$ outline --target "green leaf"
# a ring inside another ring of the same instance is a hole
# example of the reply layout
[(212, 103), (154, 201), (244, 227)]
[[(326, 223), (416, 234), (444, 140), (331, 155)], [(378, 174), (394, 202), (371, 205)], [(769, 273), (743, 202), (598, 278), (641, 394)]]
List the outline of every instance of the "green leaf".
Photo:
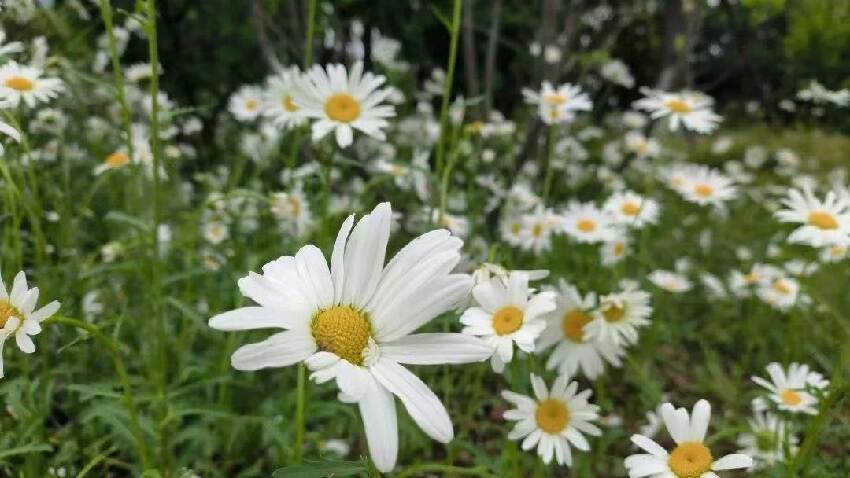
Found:
[(48, 452), (53, 450), (52, 446), (45, 444), (35, 444), (33, 445), (28, 445), (20, 447), (8, 449), (0, 451), (0, 460), (11, 456), (32, 453)]
[(366, 468), (363, 463), (359, 462), (327, 460), (329, 461), (320, 461), (308, 462), (302, 465), (290, 466), (276, 470), (273, 475), (276, 478), (331, 478), (355, 476), (359, 474), (366, 473)]

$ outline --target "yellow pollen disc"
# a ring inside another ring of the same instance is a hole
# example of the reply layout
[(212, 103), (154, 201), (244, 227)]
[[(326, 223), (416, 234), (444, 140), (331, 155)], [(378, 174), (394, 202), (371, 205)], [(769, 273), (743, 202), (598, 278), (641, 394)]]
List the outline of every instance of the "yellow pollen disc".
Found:
[(624, 202), (621, 207), (621, 211), (624, 215), (633, 216), (637, 215), (640, 210), (640, 205), (634, 202)]
[(699, 184), (695, 186), (695, 192), (699, 197), (707, 198), (711, 197), (714, 193), (714, 189), (711, 185), (705, 184)]
[(531, 231), (532, 236), (536, 238), (540, 237), (543, 233), (543, 227), (540, 223), (535, 223), (532, 228)]
[(568, 98), (564, 95), (555, 93), (546, 95), (544, 99), (549, 105), (558, 106), (562, 105), (567, 102)]
[(126, 154), (119, 152), (114, 152), (106, 157), (104, 163), (108, 166), (114, 168), (123, 166), (129, 163), (129, 158)]
[(465, 126), (468, 132), (477, 133), (481, 132), (484, 126), (484, 123), (480, 121), (474, 121)]
[(683, 442), (676, 447), (669, 456), (668, 464), (672, 472), (679, 478), (698, 478), (704, 473), (710, 470), (713, 458), (709, 449), (701, 443), (697, 442)]
[(593, 232), (596, 228), (596, 224), (594, 220), (588, 219), (581, 219), (576, 223), (576, 227), (581, 231), (586, 233)]
[(363, 365), (363, 352), (367, 347), (371, 332), (371, 326), (365, 313), (348, 306), (335, 306), (319, 311), (311, 320), (311, 331), (319, 350), (330, 352), (355, 365)]
[(608, 307), (604, 308), (602, 312), (603, 316), (606, 321), (611, 323), (616, 322), (623, 320), (625, 313), (625, 309), (614, 305), (609, 305)]
[(673, 112), (681, 114), (686, 114), (692, 112), (693, 108), (686, 102), (680, 99), (670, 99), (665, 102), (666, 107)]
[(523, 311), (516, 307), (511, 305), (500, 308), (492, 315), (492, 325), (497, 334), (501, 336), (513, 333), (522, 326), (524, 316)]
[(553, 398), (549, 398), (538, 403), (535, 413), (536, 423), (541, 430), (550, 434), (558, 434), (564, 430), (569, 422), (569, 412), (564, 402)]
[(360, 103), (351, 95), (347, 93), (336, 93), (327, 98), (324, 105), (324, 110), (329, 118), (336, 121), (348, 123), (357, 119), (360, 115)]
[(288, 201), (289, 201), (294, 216), (299, 216), (301, 211), (301, 201), (297, 198), (293, 197), (289, 197)]
[(577, 343), (583, 343), (584, 326), (592, 321), (592, 317), (584, 311), (580, 309), (574, 309), (569, 311), (563, 316), (562, 323), (562, 329), (565, 336)]
[(624, 254), (626, 248), (624, 243), (616, 243), (613, 248), (613, 252), (615, 256), (620, 256)]
[(785, 280), (780, 279), (773, 282), (772, 287), (775, 291), (783, 295), (787, 295), (791, 294), (792, 290), (791, 288)]
[(785, 405), (794, 406), (799, 405), (802, 401), (802, 396), (799, 392), (789, 389), (785, 389), (780, 394), (780, 398)]
[(808, 217), (808, 224), (819, 228), (823, 230), (833, 230), (838, 229), (839, 223), (833, 215), (825, 211), (812, 211)]
[(750, 272), (750, 273), (743, 276), (743, 279), (746, 284), (753, 284), (759, 281), (760, 277), (757, 273), (753, 272)]
[(834, 257), (839, 257), (843, 256), (846, 252), (847, 248), (843, 246), (832, 246), (829, 250), (831, 256)]
[(5, 81), (5, 86), (18, 91), (30, 91), (34, 89), (34, 82), (27, 78), (20, 76), (12, 76)]
[(0, 328), (4, 327), (9, 319), (13, 317), (17, 317), (23, 323), (23, 317), (20, 311), (14, 306), (6, 300), (0, 300)]
[(680, 177), (677, 176), (670, 179), (670, 182), (672, 186), (678, 187), (683, 185), (685, 181), (684, 182), (684, 178)]
[(252, 111), (257, 109), (259, 105), (259, 101), (252, 99), (250, 99), (246, 101), (245, 106), (247, 110)]
[(521, 230), (521, 224), (519, 223), (513, 223), (510, 228), (512, 234), (517, 235)]
[(284, 108), (287, 112), (294, 112), (298, 110), (298, 106), (294, 103), (292, 98), (290, 95), (286, 95), (283, 99), (282, 103)]

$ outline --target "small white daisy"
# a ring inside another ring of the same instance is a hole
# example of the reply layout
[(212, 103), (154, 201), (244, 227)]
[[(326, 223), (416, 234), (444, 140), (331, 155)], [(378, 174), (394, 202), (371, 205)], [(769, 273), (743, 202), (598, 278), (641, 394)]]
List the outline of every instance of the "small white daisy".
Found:
[(627, 284), (620, 292), (601, 297), (599, 307), (594, 313), (594, 320), (588, 325), (586, 330), (590, 337), (604, 341), (610, 341), (618, 345), (636, 343), (638, 338), (638, 328), (650, 324), (649, 317), (653, 311), (649, 304), (650, 296), (647, 292), (640, 290), (633, 284)]
[(689, 291), (693, 285), (691, 281), (681, 274), (671, 271), (658, 269), (651, 272), (646, 278), (655, 285), (669, 292), (676, 293), (681, 293)]
[(532, 294), (528, 286), (529, 276), (525, 273), (515, 271), (510, 274), (507, 283), (497, 278), (478, 284), (471, 290), (478, 306), (467, 309), (459, 319), (465, 326), (462, 333), (481, 337), (494, 348), (491, 361), (494, 371), (502, 373), (505, 364), (511, 362), (514, 352), (513, 347), (514, 343), (524, 352), (531, 353), (535, 351), (535, 341), (547, 325), (542, 316), (555, 309), (554, 293), (549, 291)]
[(795, 279), (783, 275), (770, 279), (761, 282), (756, 290), (756, 294), (762, 301), (775, 308), (782, 311), (786, 311), (796, 304), (799, 296), (799, 283)]
[(828, 381), (824, 380), (821, 374), (814, 372), (805, 364), (791, 363), (788, 369), (787, 373), (779, 363), (773, 362), (766, 367), (770, 381), (754, 376), (752, 380), (769, 391), (771, 400), (776, 403), (779, 409), (794, 413), (817, 415), (817, 398), (806, 389), (811, 388), (823, 390), (830, 385)]
[(638, 229), (643, 227), (648, 224), (653, 224), (657, 223), (659, 215), (659, 207), (657, 202), (653, 199), (647, 198), (630, 191), (626, 191), (613, 194), (605, 203), (604, 209), (614, 216), (616, 221), (622, 225)]
[(788, 236), (788, 242), (806, 244), (816, 247), (820, 247), (845, 243), (850, 240), (850, 197), (840, 197), (833, 191), (829, 191), (823, 200), (818, 199), (810, 188), (800, 190), (796, 189), (790, 189), (786, 198), (781, 201), (786, 208), (775, 213), (776, 217), (783, 222), (797, 223), (801, 225)]
[(683, 184), (678, 189), (683, 198), (691, 202), (701, 205), (711, 205), (718, 206), (729, 200), (734, 199), (737, 195), (737, 190), (734, 181), (728, 176), (715, 169), (707, 167), (702, 166), (691, 169)]
[(238, 89), (231, 97), (229, 103), (229, 110), (234, 117), (240, 121), (253, 121), (260, 115), (263, 109), (263, 91), (258, 87), (249, 85), (245, 85)]
[(631, 437), (632, 442), (646, 452), (632, 455), (626, 458), (624, 463), (629, 473), (629, 478), (716, 478), (720, 475), (714, 472), (749, 468), (754, 464), (751, 457), (740, 453), (726, 455), (716, 460), (708, 446), (704, 442), (711, 415), (711, 405), (705, 400), (698, 400), (690, 414), (685, 408), (676, 409), (671, 403), (662, 404), (661, 413), (665, 426), (677, 446), (669, 452), (649, 437), (637, 434)]
[(55, 97), (62, 91), (63, 85), (61, 80), (54, 78), (41, 78), (42, 71), (34, 67), (19, 64), (14, 61), (9, 61), (0, 67), (0, 107), (7, 108), (17, 108), (22, 101), (29, 108), (35, 107), (37, 103), (46, 102)]
[(535, 398), (506, 390), (502, 392), (502, 397), (517, 407), (505, 412), (504, 419), (517, 422), (507, 437), (512, 440), (522, 440), (521, 446), (523, 450), (529, 450), (536, 446), (538, 455), (547, 465), (554, 459), (559, 465), (572, 466), (572, 446), (582, 451), (590, 451), (590, 446), (584, 435), (601, 436), (601, 430), (592, 422), (598, 420), (599, 407), (590, 403), (591, 390), (578, 391), (578, 382), (568, 382), (568, 376), (559, 376), (552, 385), (551, 389), (547, 389), (545, 382), (538, 376), (531, 374), (531, 380)]
[(2, 353), (5, 342), (9, 337), (14, 336), (17, 346), (23, 352), (31, 355), (35, 350), (35, 345), (31, 337), (41, 332), (41, 323), (59, 310), (60, 303), (55, 300), (37, 310), (35, 308), (39, 295), (39, 287), (29, 288), (27, 282), (25, 273), (21, 271), (14, 278), (11, 290), (7, 290), (5, 283), (0, 276), (0, 378), (4, 377), (4, 371)]
[(629, 131), (624, 137), (624, 143), (629, 151), (633, 153), (638, 158), (650, 158), (658, 156), (660, 152), (660, 145), (655, 139), (647, 138), (643, 133), (636, 131)]
[(588, 95), (582, 92), (581, 87), (570, 84), (564, 84), (554, 87), (550, 82), (543, 82), (539, 92), (524, 88), (522, 92), (527, 103), (537, 106), (542, 121), (547, 124), (555, 124), (569, 122), (575, 120), (575, 113), (579, 111), (588, 111), (592, 109), (592, 103)]
[(698, 92), (685, 91), (677, 93), (671, 93), (643, 88), (641, 91), (646, 97), (635, 102), (633, 107), (650, 112), (653, 119), (668, 117), (670, 131), (677, 131), (681, 124), (684, 128), (703, 134), (710, 133), (716, 129), (722, 118), (712, 110), (713, 100), (708, 96)]
[[(753, 470), (765, 469), (794, 456), (796, 452), (798, 440), (797, 436), (792, 433), (788, 433), (789, 429), (784, 420), (770, 412), (762, 410), (755, 410), (752, 418), (748, 420), (750, 431), (740, 434), (737, 440), (737, 445), (742, 448), (738, 452), (754, 458)], [(791, 456), (786, 456), (785, 449), (786, 445)]]
[(385, 76), (363, 73), (363, 63), (357, 61), (348, 73), (343, 65), (337, 64), (328, 65), (326, 68), (316, 65), (299, 79), (299, 93), (292, 99), (304, 116), (316, 120), (312, 126), (312, 137), (315, 142), (334, 130), (337, 143), (340, 147), (346, 147), (352, 144), (355, 129), (379, 140), (385, 140), (384, 130), (388, 125), (387, 118), (395, 117), (395, 109), (392, 105), (381, 104), (393, 91), (389, 88), (380, 88), (385, 81)]
[(612, 241), (618, 238), (621, 234), (618, 230), (612, 215), (606, 211), (600, 209), (591, 203), (572, 203), (563, 214), (561, 225), (564, 232), (579, 242), (586, 243), (595, 243)]
[(571, 378), (580, 370), (588, 379), (593, 380), (603, 372), (606, 361), (616, 367), (621, 366), (621, 358), (624, 354), (623, 349), (611, 341), (596, 340), (586, 336), (585, 328), (593, 319), (592, 313), (596, 306), (596, 295), (589, 292), (584, 298), (575, 287), (560, 278), (556, 298), (556, 309), (546, 317), (547, 327), (541, 335), (538, 343), (539, 349), (543, 350), (553, 345), (557, 344), (546, 362), (546, 368), (551, 370), (557, 368), (559, 373)]
[(270, 119), (272, 123), (279, 128), (288, 129), (306, 122), (306, 118), (302, 115), (294, 101), (297, 94), (296, 85), (301, 73), (297, 67), (291, 67), (282, 70), (268, 80), (263, 96), (262, 111), (263, 115)]

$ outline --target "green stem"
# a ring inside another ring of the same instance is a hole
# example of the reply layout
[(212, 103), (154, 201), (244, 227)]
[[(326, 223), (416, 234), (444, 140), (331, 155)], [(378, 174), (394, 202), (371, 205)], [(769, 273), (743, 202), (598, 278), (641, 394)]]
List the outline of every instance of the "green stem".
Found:
[[(134, 158), (132, 135), (132, 130), (131, 113), (126, 98), (124, 79), (120, 58), (117, 49), (117, 43), (113, 29), (113, 11), (109, 0), (100, 0), (100, 6), (101, 14), (106, 30), (108, 42), (108, 48), (110, 53), (114, 80), (116, 91), (116, 98), (119, 104), (124, 125), (129, 158)], [(152, 76), (158, 76), (158, 64), (151, 64)]]
[(553, 172), (552, 159), (558, 126), (555, 124), (550, 125), (547, 143), (547, 149), (544, 184), (543, 199), (544, 205), (548, 199), (551, 188), (551, 184), (553, 177)]
[(308, 8), (307, 29), (304, 50), (304, 70), (308, 69), (312, 64), (313, 44), (313, 38), (315, 29), (315, 25), (317, 6), (317, 0), (309, 0)]
[(460, 27), (462, 7), (463, 0), (454, 0), (453, 13), (453, 17), (450, 32), (451, 36), (448, 63), (447, 63), (445, 84), (444, 84), (442, 101), (440, 113), (440, 135), (435, 156), (436, 164), (438, 170), (442, 169), (445, 152), (448, 123), (448, 112), (457, 56), (457, 49)]
[(302, 362), (298, 367), (296, 398), (295, 436), (294, 451), (294, 455), (293, 460), (295, 464), (300, 464), (302, 460), (302, 451), (305, 423), (306, 382), (306, 367)]
[(149, 469), (148, 452), (138, 417), (138, 413), (126, 370), (125, 365), (116, 342), (106, 336), (95, 326), (76, 319), (60, 316), (54, 316), (44, 321), (44, 324), (55, 323), (74, 327), (85, 331), (102, 344), (110, 355), (116, 372), (123, 391), (123, 397), (130, 424), (130, 430), (136, 445), (137, 451), (143, 470)]

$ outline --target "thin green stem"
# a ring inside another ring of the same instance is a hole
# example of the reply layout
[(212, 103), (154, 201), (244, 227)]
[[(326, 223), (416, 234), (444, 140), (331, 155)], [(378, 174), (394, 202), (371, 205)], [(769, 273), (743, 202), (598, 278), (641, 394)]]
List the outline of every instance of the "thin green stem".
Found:
[(298, 367), (296, 395), (295, 439), (294, 446), (294, 452), (293, 463), (300, 464), (302, 460), (302, 452), (305, 424), (306, 383), (306, 367), (302, 362)]
[(551, 185), (553, 178), (553, 157), (554, 147), (556, 139), (558, 126), (555, 123), (549, 126), (549, 132), (547, 142), (547, 151), (545, 169), (543, 196), (544, 205), (549, 198), (551, 189)]
[(462, 11), (462, 4), (463, 0), (454, 0), (453, 12), (453, 16), (450, 33), (451, 34), (449, 56), (446, 71), (446, 76), (442, 95), (442, 101), (440, 113), (440, 136), (438, 140), (435, 158), (437, 170), (441, 170), (445, 153), (446, 141), (448, 125), (448, 113), (457, 56), (457, 51)]
[(309, 0), (308, 8), (307, 29), (304, 48), (304, 70), (308, 69), (312, 64), (313, 46), (313, 39), (315, 30), (315, 26), (317, 7), (317, 0)]
[(135, 442), (141, 465), (144, 471), (149, 469), (148, 451), (139, 420), (137, 410), (125, 365), (116, 342), (105, 335), (95, 326), (77, 319), (60, 316), (54, 316), (44, 321), (44, 324), (55, 323), (74, 327), (88, 332), (91, 336), (105, 347), (111, 358), (122, 389), (124, 402), (128, 415), (131, 433)]
[[(134, 158), (131, 115), (126, 96), (123, 72), (117, 48), (117, 43), (113, 29), (113, 11), (109, 0), (100, 0), (100, 8), (101, 14), (106, 30), (116, 92), (116, 98), (120, 108), (125, 131), (128, 154), (130, 158)], [(152, 76), (158, 76), (158, 64), (152, 64)]]

